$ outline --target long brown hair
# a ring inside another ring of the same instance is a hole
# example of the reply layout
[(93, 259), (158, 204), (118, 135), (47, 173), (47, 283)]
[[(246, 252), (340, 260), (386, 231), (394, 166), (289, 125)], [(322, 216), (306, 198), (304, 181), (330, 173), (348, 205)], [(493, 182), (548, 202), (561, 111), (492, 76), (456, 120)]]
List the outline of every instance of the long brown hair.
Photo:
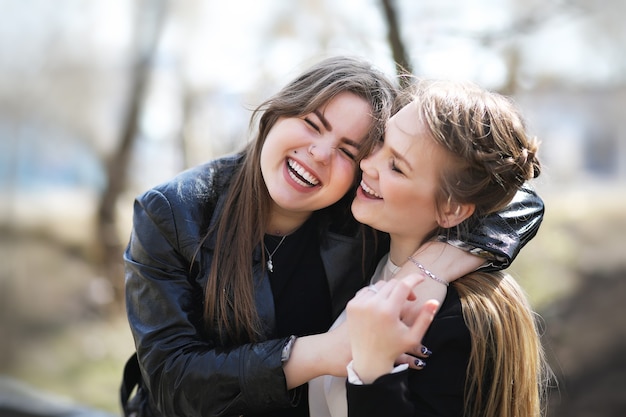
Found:
[[(293, 80), (275, 95), (263, 103), (255, 110), (251, 119), (251, 128), (257, 118), (259, 122), (255, 140), (248, 144), (244, 151), (243, 166), (234, 176), (215, 230), (208, 233), (216, 233), (216, 243), (212, 266), (206, 286), (204, 319), (207, 329), (217, 329), (217, 335), (223, 343), (242, 343), (246, 341), (257, 341), (262, 333), (254, 300), (253, 275), (251, 260), (255, 249), (262, 242), (271, 207), (271, 198), (261, 174), (260, 155), (267, 135), (280, 117), (297, 117), (314, 111), (342, 92), (350, 92), (366, 100), (371, 105), (372, 126), (359, 154), (357, 160), (368, 154), (378, 139), (382, 136), (386, 122), (394, 110), (396, 89), (392, 82), (381, 72), (365, 61), (350, 57), (333, 57), (320, 62)], [(355, 166), (355, 187), (357, 182), (358, 162)], [(349, 207), (346, 198), (337, 203)]]
[[(449, 210), (456, 204), (475, 204), (475, 210), (471, 217), (461, 224), (466, 228), (488, 214), (496, 212), (506, 206), (525, 182), (538, 176), (540, 172), (540, 164), (536, 156), (538, 145), (537, 139), (528, 134), (520, 112), (509, 98), (483, 89), (469, 83), (423, 80), (416, 83), (411, 93), (412, 105), (418, 106), (422, 120), (432, 138), (449, 153), (453, 161), (441, 169), (440, 188), (436, 197), (439, 210)], [(541, 415), (542, 396), (550, 375), (543, 351), (535, 315), (523, 291), (511, 276), (503, 273), (476, 272), (453, 282), (461, 300), (464, 319), (470, 331), (472, 348), (466, 379), (466, 416), (533, 417)], [(437, 234), (445, 234), (445, 230), (438, 230)]]
[(534, 417), (542, 415), (547, 389), (552, 375), (547, 363), (539, 334), (538, 317), (533, 311), (522, 288), (509, 274), (499, 272), (487, 273), (476, 272), (453, 282), (461, 300), (464, 319), (471, 335), (471, 354), (467, 371), (465, 399), (467, 416)]

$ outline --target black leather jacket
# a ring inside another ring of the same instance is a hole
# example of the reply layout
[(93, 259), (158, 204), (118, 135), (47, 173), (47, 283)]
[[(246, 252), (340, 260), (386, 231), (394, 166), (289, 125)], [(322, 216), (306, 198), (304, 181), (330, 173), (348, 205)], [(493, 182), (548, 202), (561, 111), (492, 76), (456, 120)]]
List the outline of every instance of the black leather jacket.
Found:
[[(241, 154), (222, 158), (184, 172), (168, 182), (148, 191), (135, 200), (132, 237), (124, 256), (126, 269), (126, 300), (128, 319), (135, 342), (141, 381), (134, 381), (126, 375), (122, 393), (122, 401), (134, 383), (139, 385), (144, 414), (174, 416), (223, 416), (251, 414), (290, 406), (297, 400), (298, 390), (287, 391), (280, 354), (287, 339), (274, 337), (274, 304), (268, 278), (259, 272), (254, 275), (256, 283), (256, 308), (267, 329), (266, 341), (229, 348), (220, 346), (205, 334), (202, 321), (204, 289), (212, 261), (214, 235), (201, 243), (206, 232), (220, 215), (229, 181), (242, 162)], [(499, 216), (491, 216), (468, 240), (472, 246), (497, 254), (507, 265), (522, 246), (535, 235), (543, 216), (543, 202), (534, 192), (524, 189), (514, 205)], [(334, 318), (342, 311), (346, 303), (370, 276), (378, 260), (377, 256), (370, 256), (368, 271), (362, 268), (362, 241), (360, 237), (342, 235), (326, 231), (320, 250), (330, 289)], [(258, 247), (252, 258), (253, 271), (260, 271), (261, 253)]]

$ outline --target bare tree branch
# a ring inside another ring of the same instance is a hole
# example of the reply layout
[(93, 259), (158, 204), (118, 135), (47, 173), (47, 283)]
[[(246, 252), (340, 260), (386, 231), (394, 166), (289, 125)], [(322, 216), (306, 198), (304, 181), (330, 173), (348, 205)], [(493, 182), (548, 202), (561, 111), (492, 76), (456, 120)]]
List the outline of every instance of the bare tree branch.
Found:
[(121, 299), (122, 291), (121, 268), (122, 246), (117, 236), (115, 209), (117, 200), (127, 181), (127, 173), (133, 145), (136, 139), (140, 116), (142, 112), (144, 95), (148, 84), (151, 65), (158, 46), (165, 13), (166, 0), (154, 0), (151, 7), (139, 8), (152, 14), (142, 17), (141, 22), (138, 26), (139, 30), (144, 32), (139, 33), (137, 59), (133, 67), (132, 82), (128, 109), (123, 123), (120, 142), (118, 147), (108, 162), (107, 169), (107, 186), (101, 197), (98, 212), (98, 244), (100, 248), (100, 260), (104, 274), (110, 281), (114, 290), (117, 302)]
[(401, 37), (394, 0), (381, 0), (388, 29), (388, 39), (392, 52), (394, 61), (396, 65), (396, 71), (400, 78), (401, 87), (406, 83), (406, 78), (401, 75), (412, 74), (412, 67)]

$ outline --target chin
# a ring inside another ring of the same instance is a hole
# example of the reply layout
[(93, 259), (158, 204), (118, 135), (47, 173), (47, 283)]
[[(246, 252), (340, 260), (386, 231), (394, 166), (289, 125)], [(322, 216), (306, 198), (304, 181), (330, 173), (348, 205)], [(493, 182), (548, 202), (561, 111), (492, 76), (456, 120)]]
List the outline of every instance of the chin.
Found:
[(367, 210), (360, 209), (357, 204), (353, 203), (352, 208), (352, 213), (355, 219), (359, 222), (365, 224), (372, 227), (371, 222), (367, 221), (372, 219), (370, 215), (369, 216)]

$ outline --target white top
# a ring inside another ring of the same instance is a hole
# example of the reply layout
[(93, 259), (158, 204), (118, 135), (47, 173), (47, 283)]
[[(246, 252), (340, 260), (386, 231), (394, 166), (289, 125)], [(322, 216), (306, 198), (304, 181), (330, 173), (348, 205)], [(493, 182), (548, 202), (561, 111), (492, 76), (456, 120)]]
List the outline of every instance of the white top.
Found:
[[(311, 380), (308, 385), (309, 393), (309, 408), (311, 417), (347, 417), (346, 378), (326, 375)], [(370, 282), (372, 284), (382, 279), (386, 281), (392, 278), (399, 268), (399, 267), (392, 263), (387, 253), (380, 261)], [(363, 384), (352, 369), (352, 362), (347, 367), (349, 381), (354, 384)], [(345, 309), (333, 324), (331, 330), (337, 327), (347, 319)], [(396, 367), (392, 372), (398, 372), (408, 368), (407, 363)]]

